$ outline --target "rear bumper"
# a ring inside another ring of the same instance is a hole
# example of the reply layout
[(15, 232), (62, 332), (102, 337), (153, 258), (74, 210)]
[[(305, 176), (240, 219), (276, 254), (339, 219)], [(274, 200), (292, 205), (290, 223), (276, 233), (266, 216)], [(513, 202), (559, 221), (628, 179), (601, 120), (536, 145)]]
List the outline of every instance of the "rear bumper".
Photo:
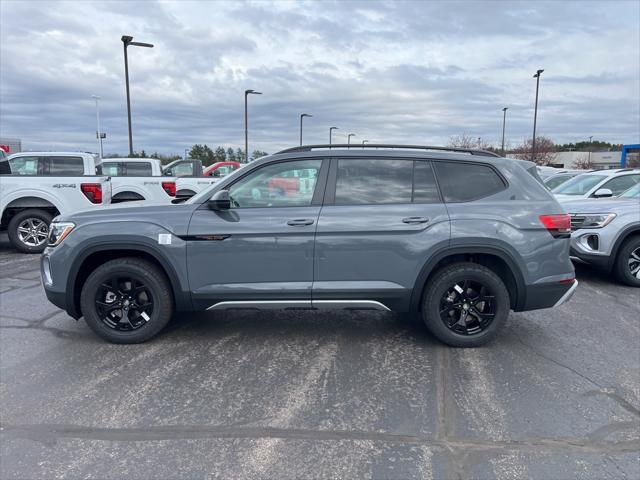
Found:
[(524, 311), (549, 308), (561, 305), (569, 300), (573, 295), (579, 282), (575, 280), (571, 283), (559, 283), (559, 282), (539, 284), (530, 285), (526, 287), (526, 293), (524, 305), (517, 311)]

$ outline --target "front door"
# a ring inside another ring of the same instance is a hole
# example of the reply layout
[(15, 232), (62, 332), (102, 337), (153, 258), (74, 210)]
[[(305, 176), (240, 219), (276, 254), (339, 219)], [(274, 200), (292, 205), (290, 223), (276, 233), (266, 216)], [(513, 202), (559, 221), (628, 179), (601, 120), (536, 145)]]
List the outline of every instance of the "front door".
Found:
[(314, 239), (328, 165), (323, 169), (323, 159), (296, 160), (268, 164), (250, 171), (228, 187), (232, 205), (230, 210), (214, 211), (205, 203), (192, 215), (188, 235), (187, 260), (192, 297), (197, 308), (230, 306), (221, 302), (233, 302), (237, 305), (251, 306), (251, 302), (259, 302), (262, 307), (270, 304), (275, 307), (290, 306), (310, 307), (313, 266)]

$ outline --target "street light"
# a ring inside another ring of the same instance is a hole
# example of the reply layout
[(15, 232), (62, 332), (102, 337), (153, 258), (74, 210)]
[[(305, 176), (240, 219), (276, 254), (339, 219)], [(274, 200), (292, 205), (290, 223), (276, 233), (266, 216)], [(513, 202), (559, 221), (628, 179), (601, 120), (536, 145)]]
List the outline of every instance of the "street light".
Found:
[(128, 123), (129, 147), (129, 155), (133, 156), (132, 130), (131, 119), (130, 95), (129, 82), (128, 65), (128, 61), (127, 48), (129, 45), (149, 48), (153, 48), (153, 44), (138, 42), (133, 42), (133, 37), (124, 35), (120, 38), (123, 43), (124, 51), (125, 72), (126, 90), (127, 101)]
[(351, 134), (348, 134), (348, 145), (350, 144), (350, 140), (352, 136), (356, 136), (357, 135), (353, 133), (349, 133)]
[(508, 107), (505, 107), (501, 110), (503, 110), (503, 119), (502, 138), (502, 145), (501, 149), (503, 157), (505, 154), (505, 134), (506, 116), (506, 112), (508, 109)]
[(96, 95), (92, 95), (92, 98), (95, 99), (96, 109), (96, 136), (98, 143), (100, 155), (100, 159), (104, 158), (103, 157), (103, 150), (102, 139), (104, 138), (102, 132), (101, 134), (100, 120), (99, 105), (99, 101), (101, 97)]
[(249, 94), (260, 95), (263, 93), (262, 92), (258, 92), (251, 89), (247, 89), (244, 93), (244, 114), (245, 134), (245, 160), (248, 164), (249, 160), (248, 149), (248, 115), (247, 98)]
[(305, 113), (304, 113), (300, 115), (300, 146), (302, 146), (302, 141), (303, 135), (302, 137), (303, 123), (303, 118), (306, 117), (312, 117), (313, 115)]
[(333, 126), (329, 128), (329, 145), (333, 144), (332, 143), (332, 131), (340, 128)]
[(591, 158), (592, 144), (592, 140), (593, 136), (589, 136), (589, 152), (588, 159), (589, 165), (591, 162)]
[(539, 85), (541, 73), (545, 72), (543, 69), (539, 69), (533, 76), (533, 78), (536, 78), (536, 94), (535, 98), (534, 121), (533, 133), (532, 144), (532, 156), (531, 160), (535, 162), (535, 151), (536, 133), (537, 111), (538, 101)]
[(363, 150), (365, 145), (368, 141), (369, 140), (364, 140), (363, 139), (362, 144)]

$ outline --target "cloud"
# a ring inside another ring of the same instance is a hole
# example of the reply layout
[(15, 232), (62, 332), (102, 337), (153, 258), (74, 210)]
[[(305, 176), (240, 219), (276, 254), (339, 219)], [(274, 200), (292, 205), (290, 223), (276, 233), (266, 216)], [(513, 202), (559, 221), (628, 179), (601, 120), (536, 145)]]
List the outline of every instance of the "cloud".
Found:
[(129, 47), (134, 149), (177, 154), (195, 142), (238, 147), (243, 144), (244, 89), (255, 88), (264, 94), (249, 97), (251, 147), (272, 152), (298, 143), (299, 113), (308, 112), (315, 116), (305, 120), (305, 142), (326, 143), (329, 125), (339, 126), (333, 140), (340, 141), (349, 132), (371, 142), (446, 143), (449, 137), (464, 132), (497, 144), (501, 134), (502, 106), (508, 106), (507, 135), (513, 144), (531, 135), (535, 84), (532, 75), (538, 68), (545, 68), (541, 82), (538, 131), (560, 142), (581, 140), (589, 136), (613, 142), (637, 142), (640, 135), (640, 5), (636, 2), (590, 2), (587, 10), (581, 2), (244, 2), (0, 2), (0, 135), (21, 137), (26, 148), (95, 150), (95, 109), (91, 94), (101, 95), (101, 124), (107, 133), (106, 152), (127, 152), (127, 129), (122, 42), (123, 33), (155, 45), (153, 49)]

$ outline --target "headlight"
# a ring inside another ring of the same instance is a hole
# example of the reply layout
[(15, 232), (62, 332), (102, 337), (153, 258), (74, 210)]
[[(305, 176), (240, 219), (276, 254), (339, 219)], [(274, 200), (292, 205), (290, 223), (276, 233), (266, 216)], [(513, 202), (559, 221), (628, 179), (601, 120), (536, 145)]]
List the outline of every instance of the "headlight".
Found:
[(59, 245), (74, 228), (76, 224), (69, 222), (63, 222), (57, 223), (55, 222), (50, 225), (50, 229), (48, 242), (48, 246), (52, 247)]
[(577, 228), (601, 228), (607, 225), (616, 217), (616, 213), (604, 213), (602, 214), (572, 214), (572, 224), (576, 223), (575, 224)]

